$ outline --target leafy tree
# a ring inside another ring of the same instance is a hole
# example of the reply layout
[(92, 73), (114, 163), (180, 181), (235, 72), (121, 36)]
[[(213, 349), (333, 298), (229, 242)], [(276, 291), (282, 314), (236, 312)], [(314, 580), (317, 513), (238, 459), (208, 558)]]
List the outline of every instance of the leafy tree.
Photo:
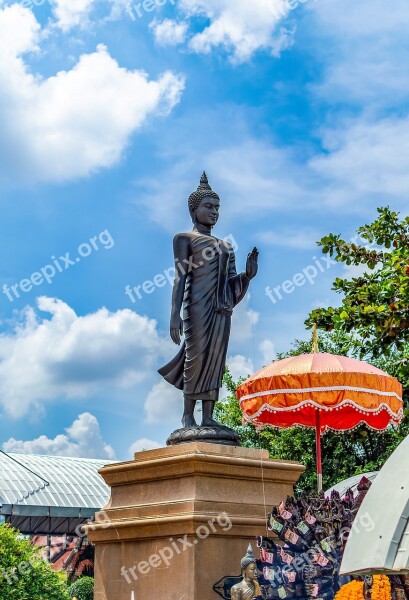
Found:
[(40, 555), (40, 550), (32, 546), (29, 540), (22, 538), (18, 531), (6, 524), (0, 524), (0, 598), (4, 598), (19, 600), (68, 600), (67, 588), (56, 573), (52, 570), (50, 566)]
[[(226, 399), (217, 404), (216, 415), (219, 421), (237, 431), (241, 435), (243, 447), (267, 449), (272, 458), (298, 461), (307, 468), (297, 485), (297, 491), (316, 488), (315, 430), (295, 427), (286, 429), (268, 428), (258, 432), (252, 424), (243, 425), (241, 410), (235, 392), (244, 379), (234, 382), (228, 369), (223, 382), (229, 393)], [(406, 419), (398, 430), (391, 427), (387, 432), (377, 433), (364, 427), (345, 434), (327, 433), (322, 440), (324, 490), (352, 475), (379, 469), (394, 449), (409, 432), (408, 420)], [(322, 333), (319, 339), (320, 351), (345, 355), (349, 354), (349, 349), (354, 347), (352, 336), (336, 330), (331, 333)], [(296, 340), (288, 353), (278, 355), (278, 359), (311, 352), (311, 342)], [(391, 371), (386, 357), (377, 361), (380, 368)]]
[(389, 368), (398, 376), (407, 391), (409, 387), (409, 217), (400, 219), (399, 214), (387, 208), (378, 208), (379, 217), (372, 223), (357, 230), (364, 244), (344, 242), (340, 235), (331, 234), (323, 238), (318, 243), (324, 253), (335, 257), (336, 261), (349, 265), (362, 266), (367, 269), (364, 274), (350, 279), (336, 278), (332, 289), (343, 295), (341, 306), (337, 308), (331, 307), (314, 310), (306, 321), (310, 327), (315, 321), (319, 328), (328, 331), (334, 329), (344, 333), (354, 332), (354, 344), (362, 358), (380, 358), (386, 355)]
[(94, 582), (93, 578), (89, 577), (82, 577), (70, 586), (69, 590), (70, 598), (76, 598), (79, 600), (93, 600), (94, 592)]

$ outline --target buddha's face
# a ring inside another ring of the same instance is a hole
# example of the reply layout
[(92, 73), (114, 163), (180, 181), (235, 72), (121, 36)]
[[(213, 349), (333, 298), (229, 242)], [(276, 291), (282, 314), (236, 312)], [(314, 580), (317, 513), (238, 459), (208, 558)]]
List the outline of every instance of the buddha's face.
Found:
[(255, 581), (257, 578), (257, 567), (255, 563), (252, 563), (245, 569), (244, 576), (246, 580)]
[(212, 227), (216, 225), (219, 217), (220, 201), (214, 198), (208, 197), (204, 197), (201, 201), (198, 207), (195, 211), (195, 216), (196, 222), (200, 223), (200, 224)]

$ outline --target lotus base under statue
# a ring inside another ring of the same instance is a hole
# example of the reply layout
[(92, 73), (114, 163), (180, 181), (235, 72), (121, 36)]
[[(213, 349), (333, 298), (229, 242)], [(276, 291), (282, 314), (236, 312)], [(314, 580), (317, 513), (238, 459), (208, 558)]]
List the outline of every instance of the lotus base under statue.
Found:
[(196, 426), (179, 429), (173, 432), (167, 441), (167, 446), (172, 446), (194, 442), (200, 442), (218, 444), (230, 446), (240, 447), (241, 443), (240, 436), (233, 430), (227, 427), (219, 425), (221, 426)]

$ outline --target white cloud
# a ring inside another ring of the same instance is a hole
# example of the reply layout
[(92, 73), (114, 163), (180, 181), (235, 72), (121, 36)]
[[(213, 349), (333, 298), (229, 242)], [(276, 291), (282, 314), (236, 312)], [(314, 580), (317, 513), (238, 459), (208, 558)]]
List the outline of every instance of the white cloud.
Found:
[[(366, 275), (374, 274), (377, 271), (382, 268), (382, 263), (378, 263), (372, 271), (367, 265), (362, 264), (358, 265), (343, 265), (343, 272), (342, 277), (348, 279), (358, 278), (363, 277)], [(385, 249), (382, 250), (385, 251)]]
[(407, 192), (409, 185), (409, 147), (407, 142), (409, 135), (409, 116), (398, 118), (388, 118), (376, 121), (366, 118), (342, 123), (339, 127), (324, 131), (323, 138), (324, 146), (327, 152), (311, 160), (309, 166), (325, 183), (327, 188), (322, 190), (326, 197), (327, 204), (360, 211), (369, 203), (375, 207), (381, 203), (388, 204), (392, 199), (395, 207), (407, 207)]
[[(322, 44), (322, 59), (325, 75), (323, 80), (316, 90), (330, 100), (353, 102), (362, 102), (376, 106), (395, 106), (408, 98), (409, 82), (409, 73), (406, 67), (409, 59), (409, 49), (406, 42), (409, 25), (409, 7), (406, 0), (395, 0), (392, 5), (384, 0), (326, 0), (325, 2), (309, 3), (308, 8), (313, 16), (313, 20), (310, 26), (316, 42), (317, 33), (325, 38)], [(332, 52), (327, 52), (329, 44)]]
[[(209, 171), (215, 179), (222, 182), (230, 197), (234, 198), (234, 210), (240, 209), (243, 214), (250, 214), (257, 210), (273, 210), (294, 205), (297, 197), (299, 205), (305, 204), (307, 193), (303, 192), (301, 182), (305, 177), (300, 166), (296, 166), (296, 161), (291, 151), (284, 148), (276, 147), (263, 141), (248, 139), (240, 144), (216, 149), (209, 155), (206, 162)], [(290, 165), (294, 168), (289, 171)]]
[[(253, 362), (251, 359), (241, 354), (231, 355), (227, 357), (227, 366), (229, 369), (232, 376), (233, 381), (236, 382), (241, 378), (246, 377), (253, 374), (255, 370)], [(224, 386), (223, 386), (220, 392), (220, 401), (226, 398), (230, 395), (230, 391)]]
[(66, 429), (66, 434), (57, 435), (54, 439), (50, 439), (43, 435), (36, 439), (31, 441), (19, 441), (12, 438), (3, 444), (3, 450), (8, 452), (49, 455), (88, 458), (93, 458), (114, 460), (116, 457), (113, 448), (103, 440), (98, 421), (95, 416), (88, 413), (82, 413), (74, 422), (70, 427)]
[[(409, 130), (409, 115), (405, 107), (409, 98), (409, 47), (406, 42), (409, 23), (409, 6), (406, 0), (396, 0), (392, 7), (383, 0), (328, 0), (323, 3), (309, 3), (306, 10), (312, 18), (309, 25), (317, 50), (317, 56), (323, 64), (322, 79), (311, 88), (319, 100), (325, 99), (349, 107), (359, 108), (362, 112), (353, 118), (346, 118), (344, 109), (324, 127), (321, 133), (323, 150), (308, 163), (307, 167), (320, 183), (319, 193), (327, 206), (333, 209), (368, 214), (368, 208), (389, 204), (398, 209), (406, 209), (409, 178), (409, 148), (407, 142)], [(332, 49), (328, 53), (328, 42)]]
[(61, 398), (85, 398), (105, 389), (108, 385), (119, 389), (130, 388), (144, 380), (156, 363), (158, 357), (167, 352), (170, 344), (159, 336), (156, 322), (127, 309), (110, 312), (104, 308), (82, 317), (78, 316), (68, 305), (57, 299), (43, 297), (38, 299), (38, 309), (52, 315), (50, 319), (41, 319), (36, 311), (29, 307), (23, 312), (12, 332), (0, 334), (0, 404), (9, 415), (16, 418), (24, 416), (32, 409), (36, 410), (45, 403)]
[[(206, 169), (211, 184), (221, 197), (221, 220), (214, 234), (235, 232), (238, 221), (261, 213), (266, 219), (273, 213), (276, 217), (296, 211), (318, 216), (321, 210), (337, 215), (340, 209), (347, 214), (359, 213), (366, 219), (369, 210), (381, 205), (392, 204), (397, 210), (407, 210), (407, 192), (409, 185), (409, 114), (377, 120), (367, 115), (355, 119), (345, 118), (320, 131), (323, 150), (315, 153), (309, 158), (297, 155), (297, 150), (273, 146), (262, 140), (248, 139), (239, 144), (217, 147), (206, 152), (201, 156), (193, 148), (187, 147), (185, 156), (176, 155), (172, 165), (154, 178), (138, 181), (138, 203), (142, 203), (156, 223), (173, 233), (175, 228), (190, 227), (188, 212), (185, 208), (185, 222), (181, 222), (181, 208), (197, 184), (199, 163)], [(311, 227), (303, 230), (293, 230), (286, 228), (282, 231), (263, 232), (258, 239), (267, 244), (314, 250), (315, 244), (327, 231), (319, 231)], [(243, 241), (236, 237), (239, 246)], [(237, 265), (241, 271), (245, 265)]]
[(367, 273), (369, 272), (368, 266), (366, 265), (344, 265), (343, 268), (343, 277), (347, 279), (351, 279), (355, 278), (362, 277)]
[(155, 19), (150, 25), (150, 27), (153, 31), (156, 43), (163, 46), (177, 46), (185, 41), (188, 29), (188, 24), (185, 22), (180, 22), (170, 19), (166, 19), (160, 22)]
[(178, 390), (164, 380), (153, 386), (147, 397), (144, 405), (146, 418), (146, 423), (167, 423), (172, 422), (181, 418), (183, 411), (183, 399), (182, 392)]
[(315, 229), (309, 228), (301, 228), (298, 224), (291, 228), (284, 228), (278, 231), (267, 231), (261, 232), (257, 235), (257, 239), (268, 245), (301, 250), (313, 249), (316, 248), (316, 241), (321, 239), (322, 235)]
[(159, 448), (164, 445), (157, 442), (149, 439), (143, 438), (134, 442), (128, 450), (128, 454), (133, 458), (134, 454), (146, 450), (153, 450)]
[(179, 0), (178, 8), (185, 18), (191, 20), (197, 17), (202, 21), (206, 19), (211, 22), (198, 32), (196, 27), (190, 39), (189, 44), (190, 49), (199, 53), (210, 53), (214, 48), (221, 47), (229, 53), (233, 61), (238, 63), (248, 61), (257, 50), (265, 50), (278, 57), (282, 51), (292, 44), (292, 32), (280, 25), (290, 12), (288, 0), (234, 0)]
[[(409, 185), (409, 115), (401, 114), (401, 116), (378, 119), (365, 115), (355, 119), (342, 119), (335, 125), (321, 129), (323, 150), (305, 162), (287, 149), (271, 146), (261, 141), (249, 140), (240, 145), (217, 149), (210, 153), (206, 160), (206, 166), (222, 199), (222, 217), (231, 217), (230, 211), (245, 216), (255, 211), (266, 213), (272, 211), (317, 210), (317, 206), (336, 212), (342, 208), (343, 212), (368, 214), (368, 209), (384, 204), (391, 204), (398, 209), (407, 210), (407, 192)], [(306, 247), (309, 238), (298, 232), (291, 234), (287, 229), (284, 233), (291, 247)], [(282, 243), (282, 236), (273, 233), (265, 242)], [(306, 232), (313, 242), (323, 237), (312, 230)], [(226, 211), (223, 202), (225, 198), (234, 199), (229, 201), (230, 209)]]
[[(230, 342), (232, 344), (238, 344), (252, 339), (254, 333), (254, 329), (258, 322), (260, 317), (260, 314), (251, 308), (251, 295), (249, 292), (245, 298), (234, 310), (232, 321), (232, 330)], [(245, 270), (243, 264), (243, 269), (239, 269), (239, 271)]]
[(53, 13), (56, 19), (58, 27), (60, 27), (63, 31), (67, 31), (76, 26), (85, 26), (88, 21), (88, 16), (96, 0), (53, 0), (52, 6), (53, 8)]
[(40, 36), (40, 27), (31, 11), (15, 4), (0, 10), (0, 38), (2, 42), (0, 49), (0, 123), (2, 127), (2, 142), (0, 150), (0, 178), (17, 177), (34, 181), (61, 181), (85, 176), (99, 169), (112, 166), (119, 161), (133, 134), (149, 116), (157, 114), (167, 115), (179, 101), (184, 87), (184, 78), (167, 71), (154, 82), (144, 71), (131, 71), (121, 67), (110, 55), (106, 47), (100, 44), (94, 53), (82, 55), (72, 69), (47, 78), (32, 75), (22, 56), (37, 49)]
[(11, 6), (4, 6), (0, 8), (0, 37), (1, 41), (0, 50), (0, 66), (3, 70), (6, 57), (13, 62), (17, 56), (26, 52), (39, 50), (37, 44), (41, 27), (35, 18), (32, 12), (27, 9), (22, 8), (18, 3)]
[(254, 373), (254, 365), (251, 359), (242, 355), (235, 355), (233, 356), (229, 356), (227, 361), (227, 365), (231, 373), (233, 380), (236, 381), (242, 377), (246, 377)]
[[(187, 198), (199, 182), (198, 163), (208, 172), (210, 184), (221, 196), (221, 219), (224, 224), (239, 215), (244, 218), (258, 212), (264, 213), (303, 210), (317, 202), (317, 182), (311, 179), (316, 175), (305, 168), (289, 149), (274, 146), (264, 141), (250, 138), (227, 146), (222, 143), (206, 152), (200, 145), (199, 140), (196, 146), (186, 148), (183, 156), (175, 156), (171, 167), (159, 174), (155, 178), (145, 179), (136, 182), (138, 187), (138, 202), (143, 203), (154, 221), (159, 225), (173, 232), (176, 227), (180, 227), (180, 213), (181, 201), (187, 206)], [(190, 219), (186, 208), (186, 222), (189, 223)], [(203, 122), (202, 129), (207, 126)]]
[(269, 339), (265, 339), (260, 343), (259, 348), (263, 356), (263, 364), (266, 365), (272, 363), (276, 358), (276, 347), (274, 343)]

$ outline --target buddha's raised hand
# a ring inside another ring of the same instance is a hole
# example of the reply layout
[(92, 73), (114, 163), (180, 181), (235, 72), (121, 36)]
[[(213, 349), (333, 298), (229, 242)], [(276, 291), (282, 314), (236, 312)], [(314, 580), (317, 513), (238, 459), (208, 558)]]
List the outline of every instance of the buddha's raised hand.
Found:
[(254, 247), (251, 253), (248, 255), (246, 267), (246, 275), (250, 280), (254, 278), (257, 274), (258, 270), (258, 261), (259, 253), (258, 248)]

